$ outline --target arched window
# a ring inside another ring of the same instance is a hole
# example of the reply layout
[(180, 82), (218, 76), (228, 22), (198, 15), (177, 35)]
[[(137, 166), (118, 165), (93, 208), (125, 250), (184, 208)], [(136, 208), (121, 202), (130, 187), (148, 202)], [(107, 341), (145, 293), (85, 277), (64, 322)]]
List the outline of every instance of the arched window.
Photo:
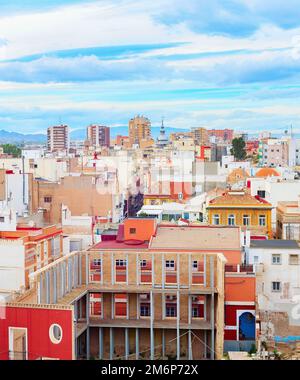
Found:
[(230, 226), (234, 226), (235, 224), (235, 215), (231, 214), (228, 216), (228, 225)]

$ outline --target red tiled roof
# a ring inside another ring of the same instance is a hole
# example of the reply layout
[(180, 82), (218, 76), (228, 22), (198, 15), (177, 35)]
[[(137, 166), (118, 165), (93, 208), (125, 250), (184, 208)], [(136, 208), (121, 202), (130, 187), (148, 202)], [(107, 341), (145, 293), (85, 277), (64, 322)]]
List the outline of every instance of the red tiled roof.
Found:
[(265, 177), (280, 176), (280, 174), (273, 168), (262, 168), (256, 173), (255, 177)]

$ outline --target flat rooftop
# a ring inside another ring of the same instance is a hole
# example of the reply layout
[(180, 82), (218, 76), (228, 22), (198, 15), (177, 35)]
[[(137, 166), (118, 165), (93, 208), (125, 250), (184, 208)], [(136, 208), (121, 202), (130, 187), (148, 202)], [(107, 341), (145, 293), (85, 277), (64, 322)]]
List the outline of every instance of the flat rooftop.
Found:
[(96, 244), (88, 250), (110, 249), (118, 249), (129, 250), (133, 249), (137, 250), (144, 249), (148, 249), (149, 243), (150, 242), (144, 241), (132, 241), (134, 240), (125, 241), (110, 240), (106, 241), (103, 241)]
[(261, 248), (270, 249), (274, 248), (289, 249), (300, 249), (299, 245), (296, 240), (280, 240), (274, 239), (276, 240), (252, 240), (250, 244), (251, 249), (252, 248)]
[(181, 227), (177, 226), (167, 226), (159, 225), (156, 234), (153, 238), (149, 248), (152, 249), (160, 249), (201, 250), (216, 250), (220, 249), (231, 250), (236, 250), (241, 248), (240, 237), (240, 229), (237, 227), (227, 227), (193, 226), (185, 226)]

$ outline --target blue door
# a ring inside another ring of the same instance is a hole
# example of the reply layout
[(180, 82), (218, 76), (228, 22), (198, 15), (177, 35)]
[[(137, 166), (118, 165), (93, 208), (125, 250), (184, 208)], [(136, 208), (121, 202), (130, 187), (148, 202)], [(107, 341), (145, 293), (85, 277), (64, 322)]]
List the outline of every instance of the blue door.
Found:
[(239, 318), (239, 340), (255, 340), (255, 316), (249, 312), (244, 312)]

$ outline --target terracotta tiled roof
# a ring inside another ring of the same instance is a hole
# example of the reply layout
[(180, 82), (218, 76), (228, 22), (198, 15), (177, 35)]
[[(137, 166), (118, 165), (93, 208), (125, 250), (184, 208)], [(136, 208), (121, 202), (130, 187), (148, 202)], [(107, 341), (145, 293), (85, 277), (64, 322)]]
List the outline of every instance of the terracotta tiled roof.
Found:
[(257, 196), (251, 196), (248, 192), (244, 191), (236, 191), (230, 190), (232, 191), (228, 191), (224, 192), (222, 196), (217, 197), (210, 201), (208, 208), (211, 206), (213, 207), (216, 206), (243, 206), (268, 207), (272, 207), (272, 205), (268, 202), (264, 200), (264, 199)]
[(256, 173), (255, 177), (265, 177), (280, 176), (280, 174), (273, 168), (262, 168)]

